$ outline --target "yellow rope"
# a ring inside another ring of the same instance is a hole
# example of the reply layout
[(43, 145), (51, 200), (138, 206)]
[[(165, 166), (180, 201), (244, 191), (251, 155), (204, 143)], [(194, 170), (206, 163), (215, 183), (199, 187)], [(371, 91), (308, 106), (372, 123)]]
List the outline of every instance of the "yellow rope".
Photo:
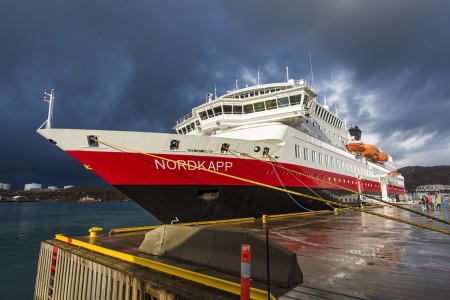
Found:
[(181, 161), (167, 158), (157, 155), (143, 152), (126, 147), (113, 144), (98, 140), (98, 142), (105, 145), (118, 150), (122, 149), (128, 151), (163, 160), (174, 162), (181, 165), (200, 170), (223, 176), (237, 180), (268, 188), (279, 191), (307, 198), (332, 205), (336, 205), (340, 207), (346, 208), (365, 213), (396, 221), (418, 227), (427, 229), (445, 234), (450, 235), (450, 231), (441, 229), (402, 219), (396, 218), (366, 210), (365, 209), (331, 201), (297, 192), (270, 185), (245, 178), (205, 168), (200, 166), (194, 165)]

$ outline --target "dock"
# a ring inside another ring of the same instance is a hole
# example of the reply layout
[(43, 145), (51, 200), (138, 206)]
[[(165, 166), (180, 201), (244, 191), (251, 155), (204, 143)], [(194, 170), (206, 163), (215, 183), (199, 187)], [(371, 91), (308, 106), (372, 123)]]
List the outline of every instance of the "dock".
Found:
[[(430, 218), (425, 218), (399, 208), (386, 206), (369, 209), (390, 218), (382, 218), (366, 213), (349, 210), (288, 215), (284, 216), (270, 216), (260, 219), (231, 220), (220, 222), (181, 224), (176, 226), (237, 232), (259, 236), (263, 242), (267, 235), (271, 242), (293, 253), (303, 276), (302, 281), (291, 286), (269, 285), (265, 279), (252, 278), (250, 298), (255, 299), (415, 299), (446, 298), (450, 290), (450, 235), (398, 222), (391, 218), (399, 218), (438, 228), (449, 233), (450, 226)], [(80, 237), (68, 237), (57, 234), (53, 240), (42, 241), (36, 278), (35, 299), (238, 299), (240, 291), (240, 274), (225, 272), (216, 265), (194, 264), (186, 258), (178, 259), (144, 253), (139, 249), (148, 232), (155, 230), (160, 226), (114, 229), (107, 233), (98, 228), (91, 228), (89, 235)], [(426, 212), (431, 216), (448, 221), (449, 208), (439, 211)], [(229, 254), (231, 263), (240, 267), (240, 249), (236, 248), (236, 254)], [(270, 265), (271, 279), (277, 276), (277, 269)], [(417, 204), (413, 209), (422, 210)]]

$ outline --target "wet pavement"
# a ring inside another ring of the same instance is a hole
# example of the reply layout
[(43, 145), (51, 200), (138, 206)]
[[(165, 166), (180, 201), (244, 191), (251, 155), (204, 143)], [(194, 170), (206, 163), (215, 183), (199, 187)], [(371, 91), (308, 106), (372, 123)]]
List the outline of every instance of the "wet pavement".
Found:
[[(365, 299), (450, 299), (450, 235), (351, 210), (342, 210), (334, 213), (325, 213), (279, 218), (269, 218), (268, 226), (270, 239), (295, 252), (304, 277), (302, 287), (319, 289)], [(95, 242), (106, 247), (136, 255), (140, 255), (137, 249), (142, 241), (144, 232), (101, 237)], [(403, 219), (450, 231), (450, 225), (446, 224), (394, 207), (378, 207), (367, 210), (390, 216)], [(248, 222), (216, 224), (207, 226), (237, 230), (251, 231), (265, 236), (265, 229), (260, 219)], [(449, 221), (450, 211), (448, 207), (441, 211), (424, 211), (420, 205), (407, 205), (408, 208), (427, 213), (437, 218)], [(280, 297), (284, 299), (317, 299), (303, 296), (298, 298)], [(337, 293), (333, 299), (340, 299)]]
[[(450, 299), (450, 235), (432, 231), (363, 213), (351, 211), (341, 211), (335, 215), (314, 215), (293, 219), (279, 220), (270, 223), (270, 238), (297, 253), (298, 261), (304, 276), (304, 286), (313, 286), (328, 290), (341, 291), (354, 296), (369, 299)], [(370, 210), (383, 214), (421, 223), (450, 231), (450, 226), (394, 207), (381, 207)], [(430, 211), (429, 214), (448, 221), (450, 212), (448, 208), (442, 211)], [(422, 212), (421, 206), (416, 205), (409, 207)]]

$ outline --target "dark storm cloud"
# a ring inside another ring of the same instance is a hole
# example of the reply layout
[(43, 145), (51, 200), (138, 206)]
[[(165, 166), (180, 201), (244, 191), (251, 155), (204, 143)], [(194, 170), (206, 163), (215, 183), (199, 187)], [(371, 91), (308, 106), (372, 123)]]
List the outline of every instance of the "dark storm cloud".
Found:
[(364, 131), (364, 135), (398, 159), (401, 165), (425, 165), (450, 164), (444, 149), (450, 146), (448, 117), (450, 90), (448, 83), (450, 43), (446, 31), (450, 24), (450, 4), (446, 1), (361, 1), (357, 0), (327, 1), (263, 1), (259, 0), (237, 1), (227, 0), (205, 1), (119, 1), (4, 0), (0, 4), (0, 104), (0, 126), (2, 131), (0, 182), (12, 183), (14, 188), (22, 188), (24, 183), (37, 182), (45, 185), (84, 184), (101, 184), (100, 180), (36, 134), (35, 130), (46, 119), (47, 105), (42, 100), (42, 88), (54, 88), (56, 92), (54, 127), (158, 131), (170, 131), (176, 120), (204, 101), (206, 93), (213, 91), (216, 85), (219, 94), (234, 87), (237, 77), (241, 86), (255, 82), (256, 72), (260, 69), (263, 82), (283, 81), (285, 64), (289, 65), (291, 77), (311, 79), (309, 52), (312, 56), (315, 86), (319, 91), (318, 101), (323, 103), (326, 96), (328, 105), (350, 124), (358, 124)]

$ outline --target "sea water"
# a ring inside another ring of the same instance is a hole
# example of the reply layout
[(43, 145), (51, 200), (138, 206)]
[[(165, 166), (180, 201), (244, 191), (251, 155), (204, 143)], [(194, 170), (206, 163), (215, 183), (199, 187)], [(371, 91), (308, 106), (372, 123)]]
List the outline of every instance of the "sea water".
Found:
[(70, 237), (85, 236), (89, 234), (89, 228), (96, 226), (104, 229), (102, 233), (107, 233), (110, 229), (117, 228), (161, 224), (158, 220), (134, 202), (88, 202), (84, 203), (72, 202), (44, 202), (0, 203), (0, 299), (33, 299), (40, 247), (41, 241), (53, 239), (56, 234), (60, 233)]

